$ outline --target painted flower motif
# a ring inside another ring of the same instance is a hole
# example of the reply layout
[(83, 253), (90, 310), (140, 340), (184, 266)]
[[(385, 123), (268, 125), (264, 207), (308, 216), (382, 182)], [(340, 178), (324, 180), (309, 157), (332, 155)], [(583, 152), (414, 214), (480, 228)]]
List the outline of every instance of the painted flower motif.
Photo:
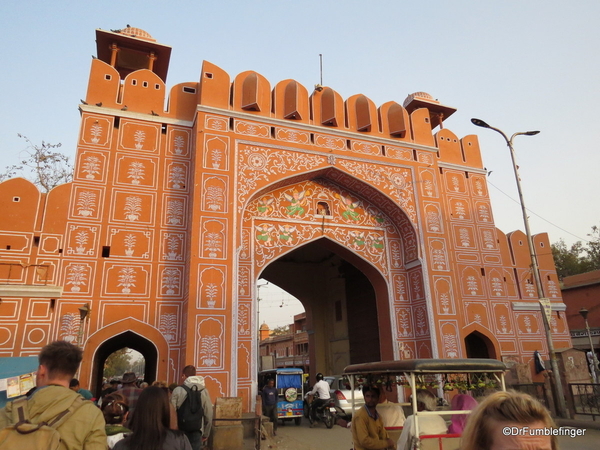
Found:
[(401, 174), (395, 173), (390, 176), (391, 181), (397, 188), (402, 189), (406, 186), (406, 180), (404, 176)]
[(254, 153), (249, 156), (248, 160), (251, 167), (256, 170), (260, 170), (264, 168), (266, 165), (266, 159), (263, 155), (255, 153)]

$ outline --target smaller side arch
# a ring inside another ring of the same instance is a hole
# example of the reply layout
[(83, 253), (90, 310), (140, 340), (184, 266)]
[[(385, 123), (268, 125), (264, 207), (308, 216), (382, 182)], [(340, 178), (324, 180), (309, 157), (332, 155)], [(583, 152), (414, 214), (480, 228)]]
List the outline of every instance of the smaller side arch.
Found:
[[(100, 329), (88, 337), (84, 349), (83, 359), (80, 370), (80, 379), (87, 381), (89, 386), (96, 387), (102, 380), (97, 377), (98, 370), (94, 365), (99, 362), (98, 360), (101, 355), (97, 355), (100, 348), (108, 341), (118, 336), (125, 338), (129, 337), (131, 342), (136, 345), (141, 343), (142, 340), (149, 342), (156, 349), (156, 370), (154, 374), (147, 374), (150, 378), (168, 380), (168, 374), (169, 345), (159, 330), (150, 325), (130, 317), (114, 323)], [(119, 347), (128, 346), (128, 343)], [(126, 336), (125, 333), (131, 333)]]
[(463, 340), (466, 358), (483, 358), (498, 359), (500, 354), (500, 345), (493, 335), (486, 329), (475, 324), (471, 324), (462, 330), (462, 335), (466, 337)]

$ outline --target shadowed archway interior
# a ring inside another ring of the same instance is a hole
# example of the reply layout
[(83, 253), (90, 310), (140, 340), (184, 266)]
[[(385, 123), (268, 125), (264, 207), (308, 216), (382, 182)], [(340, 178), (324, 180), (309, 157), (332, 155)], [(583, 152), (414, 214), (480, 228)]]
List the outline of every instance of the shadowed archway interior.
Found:
[(340, 374), (346, 365), (381, 360), (380, 332), (382, 328), (378, 322), (376, 290), (367, 274), (357, 266), (367, 265), (338, 244), (327, 239), (319, 239), (296, 249), (271, 262), (262, 273), (261, 277), (279, 286), (300, 300), (306, 311), (310, 358), (312, 374), (319, 372), (330, 374)]

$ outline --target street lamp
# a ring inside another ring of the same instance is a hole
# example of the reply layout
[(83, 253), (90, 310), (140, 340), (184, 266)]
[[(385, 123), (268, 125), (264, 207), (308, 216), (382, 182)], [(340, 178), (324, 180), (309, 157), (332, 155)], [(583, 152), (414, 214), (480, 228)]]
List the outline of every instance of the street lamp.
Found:
[(552, 338), (549, 319), (546, 313), (543, 301), (544, 295), (540, 277), (537, 257), (534, 246), (523, 196), (520, 179), (518, 172), (513, 145), (513, 139), (518, 135), (533, 136), (539, 134), (539, 131), (530, 131), (514, 133), (509, 139), (505, 133), (499, 129), (491, 126), (482, 120), (474, 118), (470, 119), (474, 125), (496, 131), (504, 138), (510, 151), (518, 192), (523, 218), (529, 251), (532, 264), (531, 268), (534, 282), (540, 302), (541, 313), (548, 347), (558, 409), (558, 413), (560, 417), (568, 417), (567, 412), (565, 398)]
[(588, 310), (586, 308), (582, 308), (579, 312), (583, 318), (585, 322), (586, 329), (592, 355), (593, 363), (592, 378), (593, 376), (594, 383), (598, 383), (598, 372), (599, 364), (594, 348), (592, 339), (591, 332), (587, 318), (588, 314)]

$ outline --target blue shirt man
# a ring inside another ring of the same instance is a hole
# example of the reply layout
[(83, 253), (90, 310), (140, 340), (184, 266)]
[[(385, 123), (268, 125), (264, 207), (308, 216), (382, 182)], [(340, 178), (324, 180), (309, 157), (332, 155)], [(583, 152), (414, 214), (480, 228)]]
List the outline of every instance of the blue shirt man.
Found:
[(269, 417), (270, 421), (273, 422), (273, 434), (276, 435), (277, 425), (278, 420), (277, 411), (278, 391), (275, 387), (275, 382), (273, 379), (269, 379), (266, 386), (265, 385), (262, 391), (263, 409), (263, 414), (267, 417)]

